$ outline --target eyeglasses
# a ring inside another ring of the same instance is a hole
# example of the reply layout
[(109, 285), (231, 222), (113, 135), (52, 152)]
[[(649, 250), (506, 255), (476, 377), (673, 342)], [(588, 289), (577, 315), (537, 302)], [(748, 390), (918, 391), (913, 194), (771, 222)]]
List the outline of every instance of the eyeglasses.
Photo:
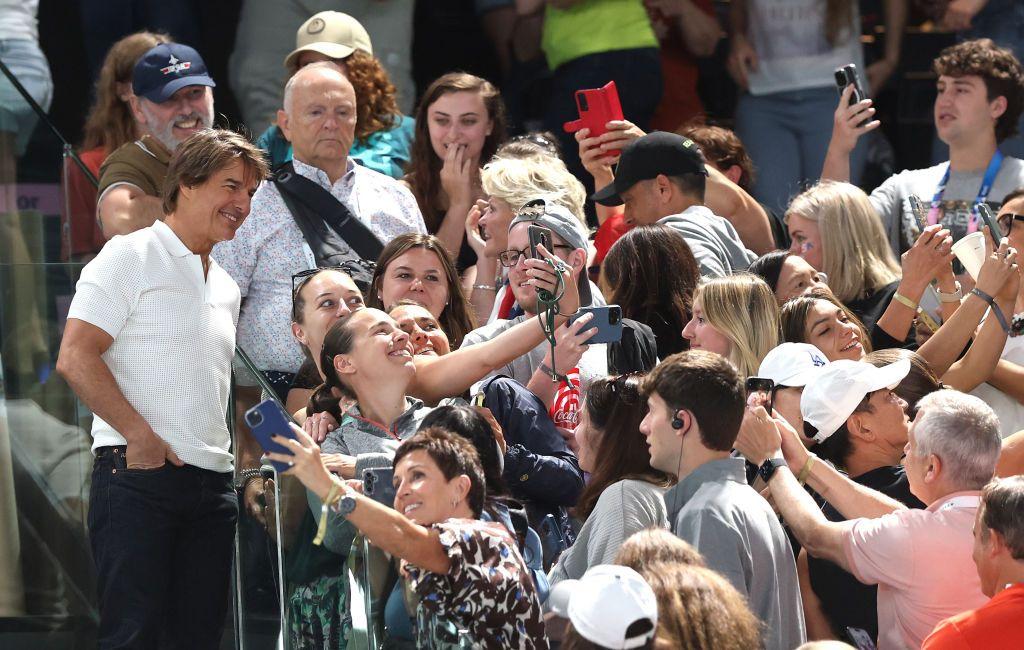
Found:
[[(338, 265), (333, 265), (314, 268), (304, 270), (292, 275), (292, 296), (293, 302), (306, 283), (314, 276), (324, 271), (337, 271), (345, 274), (351, 276), (355, 273), (363, 271), (364, 269), (357, 266), (349, 262), (344, 262)], [(369, 271), (373, 271), (376, 265), (372, 262), (364, 262), (365, 270)]]
[(1005, 213), (997, 216), (997, 222), (1000, 228), (1002, 236), (1009, 236), (1012, 228), (1013, 221), (1024, 221), (1024, 215), (1022, 215), (1011, 213)]
[[(521, 258), (530, 258), (530, 248), (524, 249), (509, 249), (499, 253), (498, 258), (501, 265), (507, 268), (514, 267)], [(570, 250), (574, 247), (564, 244), (553, 244), (552, 248), (557, 249), (561, 248)]]

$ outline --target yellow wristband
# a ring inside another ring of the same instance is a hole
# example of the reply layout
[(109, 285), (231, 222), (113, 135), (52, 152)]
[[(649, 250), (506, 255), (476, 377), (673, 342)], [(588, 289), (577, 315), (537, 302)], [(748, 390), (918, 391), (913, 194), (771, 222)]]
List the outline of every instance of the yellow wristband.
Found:
[(313, 541), (314, 545), (320, 546), (326, 533), (327, 525), (327, 516), (329, 508), (340, 500), (345, 487), (341, 480), (333, 476), (331, 476), (332, 485), (327, 495), (322, 503), (321, 512), (318, 525), (317, 533)]
[(907, 307), (913, 311), (916, 312), (918, 308), (918, 303), (915, 302), (897, 292), (893, 296), (893, 300), (894, 300)]
[(814, 453), (809, 453), (807, 460), (797, 476), (798, 483), (803, 486), (809, 477), (816, 457)]

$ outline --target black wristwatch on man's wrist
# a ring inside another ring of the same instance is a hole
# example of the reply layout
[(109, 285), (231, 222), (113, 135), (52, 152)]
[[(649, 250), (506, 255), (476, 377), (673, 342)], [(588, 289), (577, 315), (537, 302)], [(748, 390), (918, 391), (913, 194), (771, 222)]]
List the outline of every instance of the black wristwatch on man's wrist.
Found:
[(783, 458), (769, 458), (759, 467), (758, 472), (761, 478), (767, 483), (768, 483), (778, 468), (787, 467), (788, 465)]

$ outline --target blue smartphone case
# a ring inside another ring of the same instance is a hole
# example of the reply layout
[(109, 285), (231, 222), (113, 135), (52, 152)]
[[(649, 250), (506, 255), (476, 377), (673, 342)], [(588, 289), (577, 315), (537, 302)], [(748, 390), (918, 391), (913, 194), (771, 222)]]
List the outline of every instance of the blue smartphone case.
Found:
[[(292, 455), (291, 449), (282, 446), (272, 441), (272, 436), (279, 435), (294, 439), (294, 434), (289, 425), (291, 419), (274, 400), (268, 399), (249, 409), (245, 414), (245, 419), (252, 433), (264, 451)], [(289, 466), (278, 461), (272, 461), (272, 464), (279, 473), (287, 470)]]
[(621, 314), (621, 308), (617, 305), (607, 305), (603, 306), (581, 307), (578, 312), (570, 317), (568, 323), (571, 324), (587, 313), (593, 313), (593, 319), (585, 325), (584, 329), (598, 328), (598, 332), (593, 337), (587, 341), (587, 344), (614, 343), (621, 340), (623, 328)]

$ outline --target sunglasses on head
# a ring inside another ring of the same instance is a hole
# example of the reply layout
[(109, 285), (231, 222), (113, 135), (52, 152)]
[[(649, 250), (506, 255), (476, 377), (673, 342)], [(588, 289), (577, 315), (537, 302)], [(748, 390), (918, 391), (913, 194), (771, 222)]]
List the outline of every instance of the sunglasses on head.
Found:
[(361, 268), (347, 262), (344, 262), (338, 265), (331, 265), (304, 270), (292, 275), (292, 298), (294, 303), (295, 298), (310, 279), (316, 275), (323, 271), (338, 271), (350, 276), (355, 272), (363, 271)]

